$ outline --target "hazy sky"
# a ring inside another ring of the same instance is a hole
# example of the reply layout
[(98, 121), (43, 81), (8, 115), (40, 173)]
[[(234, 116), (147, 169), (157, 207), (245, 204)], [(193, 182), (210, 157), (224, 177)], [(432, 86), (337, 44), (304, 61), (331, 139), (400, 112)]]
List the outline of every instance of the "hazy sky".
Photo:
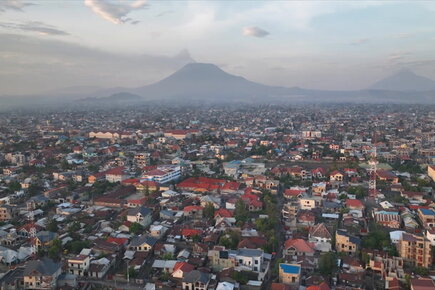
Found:
[(120, 86), (132, 87), (145, 85), (161, 79), (183, 65), (192, 61), (214, 63), (226, 71), (265, 84), (323, 89), (360, 89), (402, 68), (409, 68), (419, 74), (435, 79), (435, 2), (353, 1), (217, 1), (197, 0), (193, 1), (91, 0), (36, 1), (30, 0), (0, 0), (0, 94), (31, 94), (73, 86), (115, 87)]

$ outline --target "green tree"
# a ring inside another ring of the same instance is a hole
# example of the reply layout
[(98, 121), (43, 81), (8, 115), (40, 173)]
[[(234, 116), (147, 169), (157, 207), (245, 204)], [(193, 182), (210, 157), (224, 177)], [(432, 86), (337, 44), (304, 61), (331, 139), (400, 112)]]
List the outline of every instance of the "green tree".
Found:
[(319, 260), (319, 272), (323, 275), (330, 275), (336, 270), (337, 266), (337, 259), (334, 253), (330, 252), (329, 252), (322, 255)]
[(17, 181), (12, 181), (10, 182), (8, 187), (10, 191), (15, 192), (21, 190), (21, 184)]
[(133, 234), (138, 234), (143, 232), (144, 228), (141, 224), (135, 222), (131, 224), (129, 228), (129, 232)]
[(240, 199), (236, 202), (234, 215), (237, 222), (242, 224), (246, 222), (247, 221), (249, 216), (249, 212), (246, 207), (245, 202), (244, 204), (243, 200)]
[(212, 219), (214, 217), (215, 209), (213, 204), (209, 202), (209, 204), (208, 202), (204, 208), (203, 213), (204, 217), (208, 219)]
[(48, 224), (47, 226), (47, 230), (51, 232), (57, 233), (58, 229), (58, 224), (56, 220), (52, 219), (51, 219)]
[(48, 255), (51, 259), (55, 259), (57, 260), (60, 256), (62, 249), (62, 244), (60, 240), (59, 239), (55, 239), (52, 244), (48, 251)]

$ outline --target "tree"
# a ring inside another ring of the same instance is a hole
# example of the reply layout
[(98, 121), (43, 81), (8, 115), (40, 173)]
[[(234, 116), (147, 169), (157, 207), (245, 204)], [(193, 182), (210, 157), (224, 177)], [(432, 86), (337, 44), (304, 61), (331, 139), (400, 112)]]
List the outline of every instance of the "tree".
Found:
[(213, 204), (209, 202), (209, 204), (208, 202), (204, 208), (203, 213), (204, 217), (208, 219), (212, 219), (214, 217), (215, 209)]
[(58, 224), (56, 220), (52, 219), (53, 220), (50, 220), (47, 226), (47, 229), (48, 231), (56, 233), (58, 230)]
[(142, 225), (138, 223), (135, 222), (131, 224), (129, 228), (129, 232), (133, 234), (138, 234), (142, 232), (143, 232), (144, 229)]
[(240, 199), (236, 202), (234, 215), (237, 222), (239, 223), (239, 222), (243, 224), (244, 223), (248, 220), (249, 215), (249, 211), (248, 211), (244, 202), (242, 202), (244, 201)]
[(83, 248), (89, 248), (90, 246), (90, 245), (89, 241), (82, 241), (78, 240), (76, 241), (72, 241), (66, 244), (65, 248), (69, 250), (71, 252), (75, 254), (76, 254), (80, 253)]
[(81, 228), (81, 226), (79, 222), (77, 221), (76, 221), (72, 223), (69, 228), (69, 232), (72, 233), (77, 233)]
[(12, 181), (10, 182), (8, 187), (10, 191), (15, 192), (21, 190), (21, 184), (17, 181)]
[[(137, 272), (134, 268), (135, 267), (130, 267), (128, 270), (128, 275), (130, 279), (132, 278), (136, 278), (138, 273)], [(127, 274), (126, 275), (127, 277)]]
[(329, 252), (322, 255), (319, 260), (319, 270), (322, 275), (331, 275), (335, 270), (337, 266), (337, 259), (334, 253), (330, 252)]
[(62, 249), (62, 244), (60, 240), (58, 239), (54, 239), (52, 245), (49, 249), (48, 252), (48, 256), (52, 259), (58, 259), (60, 256)]

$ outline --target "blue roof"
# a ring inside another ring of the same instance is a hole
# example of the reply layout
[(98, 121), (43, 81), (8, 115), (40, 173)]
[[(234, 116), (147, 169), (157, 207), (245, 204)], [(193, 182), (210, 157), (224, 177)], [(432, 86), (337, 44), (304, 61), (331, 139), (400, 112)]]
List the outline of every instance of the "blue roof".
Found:
[(285, 264), (281, 263), (279, 266), (283, 271), (284, 273), (291, 274), (299, 274), (300, 272), (300, 267), (299, 265)]
[(428, 209), (420, 209), (423, 214), (426, 215), (434, 215), (435, 217), (435, 211)]

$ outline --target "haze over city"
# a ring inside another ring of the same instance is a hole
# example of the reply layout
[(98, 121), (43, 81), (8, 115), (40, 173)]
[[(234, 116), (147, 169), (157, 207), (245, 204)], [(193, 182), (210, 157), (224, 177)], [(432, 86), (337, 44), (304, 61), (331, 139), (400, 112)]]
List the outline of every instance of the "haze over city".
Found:
[(108, 1), (101, 0), (62, 1), (1, 0), (0, 7), (0, 96), (15, 95), (38, 95), (59, 90), (80, 93), (115, 87), (136, 88), (156, 82), (191, 62), (212, 63), (229, 73), (266, 85), (328, 90), (358, 90), (368, 88), (377, 81), (406, 69), (425, 77), (435, 80), (435, 3), (427, 1), (233, 1)]

